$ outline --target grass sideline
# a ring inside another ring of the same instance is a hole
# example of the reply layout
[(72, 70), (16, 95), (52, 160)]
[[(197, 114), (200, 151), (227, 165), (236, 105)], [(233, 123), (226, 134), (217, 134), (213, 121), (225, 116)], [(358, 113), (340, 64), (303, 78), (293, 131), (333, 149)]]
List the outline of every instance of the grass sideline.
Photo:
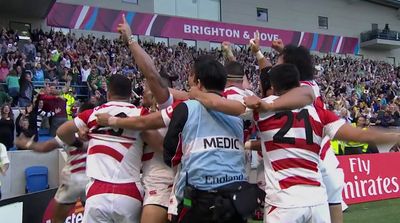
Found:
[(348, 210), (344, 214), (344, 222), (355, 223), (359, 222), (364, 223), (396, 223), (400, 222), (400, 199), (391, 199), (387, 200), (372, 202), (351, 205)]
[[(355, 204), (350, 206), (349, 207), (344, 214), (344, 223), (400, 223), (400, 199), (389, 199), (391, 200), (386, 200), (359, 204)], [(249, 223), (262, 223), (262, 221), (249, 221)]]

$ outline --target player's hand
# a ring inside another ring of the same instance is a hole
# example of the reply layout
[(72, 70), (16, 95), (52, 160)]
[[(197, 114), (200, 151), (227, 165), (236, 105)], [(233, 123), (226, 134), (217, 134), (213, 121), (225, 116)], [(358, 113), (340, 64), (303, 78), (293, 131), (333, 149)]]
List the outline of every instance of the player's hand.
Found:
[(9, 167), (9, 163), (5, 163), (7, 164), (3, 164), (0, 169), (2, 175), (5, 176), (7, 171)]
[(244, 149), (247, 150), (251, 150), (251, 141), (246, 141), (245, 144)]
[(260, 108), (261, 104), (261, 99), (258, 97), (254, 95), (246, 97), (244, 97), (244, 103), (248, 108), (256, 110)]
[(271, 47), (275, 50), (280, 53), (283, 51), (284, 47), (284, 45), (282, 39), (280, 39), (272, 41), (272, 45)]
[(78, 135), (80, 140), (84, 141), (88, 141), (89, 139), (88, 135), (89, 133), (89, 128), (85, 127), (81, 127), (83, 128), (79, 128)]
[(227, 52), (232, 51), (231, 44), (231, 43), (227, 41), (223, 41), (225, 42), (222, 42), (221, 47), (223, 52)]
[(22, 108), (19, 108), (20, 115), (21, 113), (24, 117), (26, 114), (26, 109), (24, 108), (20, 109)]
[(106, 113), (99, 113), (101, 114), (96, 114), (97, 121), (96, 119), (96, 121), (98, 125), (105, 126), (110, 126), (109, 120), (112, 116), (110, 114)]
[[(31, 145), (33, 141), (35, 136), (30, 137), (32, 138), (27, 137), (23, 134), (20, 135), (20, 136), (15, 139), (15, 143), (16, 147), (23, 149), (29, 149), (30, 145)], [(29, 143), (30, 141), (31, 143)]]
[(119, 24), (117, 28), (118, 32), (120, 32), (122, 38), (125, 43), (127, 43), (129, 38), (132, 34), (131, 28), (130, 27), (126, 20), (125, 15), (124, 13), (122, 16), (123, 23)]
[(234, 55), (232, 50), (231, 43), (227, 41), (224, 41), (221, 46), (224, 57), (228, 58), (227, 59), (231, 61), (235, 61), (236, 59)]
[(260, 35), (258, 29), (255, 34), (255, 37), (252, 39), (250, 39), (250, 48), (253, 54), (256, 54), (260, 49)]
[(192, 86), (189, 90), (189, 99), (196, 99), (199, 95), (200, 93), (201, 95), (201, 90), (196, 86)]
[(61, 109), (60, 108), (56, 108), (54, 112), (56, 113), (54, 114), (57, 114), (61, 112)]

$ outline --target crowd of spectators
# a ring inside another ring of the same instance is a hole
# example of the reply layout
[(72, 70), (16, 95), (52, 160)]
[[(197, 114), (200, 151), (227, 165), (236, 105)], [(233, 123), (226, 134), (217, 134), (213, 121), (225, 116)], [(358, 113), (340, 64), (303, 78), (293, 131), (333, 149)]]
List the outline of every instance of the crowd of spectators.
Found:
[[(106, 100), (107, 80), (111, 75), (118, 73), (125, 75), (133, 82), (133, 93), (134, 103), (139, 103), (143, 88), (143, 77), (138, 69), (127, 48), (120, 39), (95, 38), (94, 36), (78, 36), (73, 33), (65, 34), (61, 32), (33, 30), (31, 34), (31, 40), (19, 40), (16, 32), (2, 28), (0, 35), (0, 106), (2, 104), (0, 126), (0, 142), (4, 143), (8, 148), (12, 147), (12, 142), (4, 139), (17, 129), (17, 134), (24, 134), (28, 136), (38, 135), (38, 131), (42, 126), (49, 125), (51, 134), (55, 135), (55, 129), (66, 120), (72, 118), (78, 104), (77, 95), (82, 99), (87, 99), (96, 104), (100, 104)], [(388, 63), (366, 59), (329, 55), (324, 56), (314, 56), (314, 64), (316, 68), (315, 77), (321, 88), (323, 97), (329, 109), (333, 110), (342, 117), (350, 121), (362, 116), (366, 117), (369, 124), (386, 127), (400, 126), (400, 116), (399, 112), (400, 102), (400, 77), (399, 68)], [(187, 79), (193, 58), (203, 54), (212, 54), (224, 63), (224, 58), (220, 49), (214, 49), (208, 50), (189, 47), (184, 43), (180, 43), (176, 46), (167, 46), (162, 43), (142, 43), (143, 47), (152, 57), (161, 76), (167, 81), (169, 86), (182, 90), (187, 90), (188, 86)], [(236, 47), (233, 51), (238, 61), (242, 63), (253, 91), (259, 94), (258, 75), (258, 66), (255, 58), (246, 47)], [(19, 116), (16, 122), (12, 123), (14, 119), (12, 107), (19, 107)], [(278, 55), (273, 52), (266, 52), (265, 56), (274, 62)], [(48, 125), (45, 119), (51, 120)]]

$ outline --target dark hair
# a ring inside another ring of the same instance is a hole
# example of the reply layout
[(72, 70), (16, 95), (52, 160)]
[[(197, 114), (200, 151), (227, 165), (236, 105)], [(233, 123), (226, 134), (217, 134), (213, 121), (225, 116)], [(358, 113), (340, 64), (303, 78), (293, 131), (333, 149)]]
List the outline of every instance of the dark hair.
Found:
[(244, 70), (243, 66), (239, 63), (235, 61), (230, 61), (232, 62), (228, 62), (224, 67), (226, 72), (228, 76), (228, 78), (232, 77), (241, 78), (244, 76)]
[(292, 64), (296, 66), (300, 74), (300, 79), (301, 81), (312, 80), (314, 79), (314, 68), (311, 55), (308, 49), (302, 46), (287, 45), (284, 49), (282, 53), (284, 63)]
[[(6, 106), (8, 106), (10, 111), (9, 114), (10, 119), (13, 120), (14, 116), (14, 115), (11, 105), (7, 103), (5, 103), (1, 106), (0, 111), (1, 115), (3, 115), (3, 111)], [(2, 118), (1, 116), (0, 119)]]
[(299, 81), (300, 75), (298, 70), (296, 66), (292, 64), (283, 64), (275, 66), (270, 70), (269, 75), (272, 87), (274, 88), (275, 93), (281, 93), (284, 91), (300, 86), (300, 82)]
[(223, 91), (225, 88), (227, 77), (226, 72), (222, 64), (215, 59), (215, 58), (211, 56), (205, 55), (206, 56), (201, 56), (194, 60), (194, 70), (195, 80), (199, 79), (207, 90)]
[(261, 89), (262, 97), (267, 97), (266, 92), (271, 89), (271, 83), (269, 75), (269, 70), (270, 72), (271, 67), (267, 67), (262, 69), (261, 70), (260, 77)]
[(95, 105), (91, 103), (88, 101), (87, 101), (83, 103), (79, 106), (78, 113), (81, 113), (87, 110), (89, 110), (95, 108)]
[(357, 123), (358, 122), (360, 118), (364, 118), (365, 122), (366, 121), (368, 120), (367, 116), (363, 115), (362, 115), (360, 116), (359, 116), (354, 119), (354, 123)]
[(27, 79), (26, 81), (26, 76), (29, 75), (32, 77), (32, 72), (28, 70), (26, 70), (26, 71), (22, 73), (19, 79), (19, 82), (20, 88), (24, 88), (21, 86), (26, 86), (24, 85), (28, 84)]
[(110, 94), (111, 94), (114, 96), (122, 98), (130, 98), (132, 89), (131, 82), (126, 76), (119, 74), (114, 74), (109, 78), (109, 82), (107, 87)]

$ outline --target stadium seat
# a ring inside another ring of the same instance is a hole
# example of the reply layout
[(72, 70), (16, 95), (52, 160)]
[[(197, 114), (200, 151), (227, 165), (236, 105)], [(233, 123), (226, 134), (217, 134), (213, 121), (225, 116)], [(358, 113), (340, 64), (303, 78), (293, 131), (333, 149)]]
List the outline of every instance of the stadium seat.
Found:
[(17, 151), (17, 149), (14, 145), (14, 147), (12, 147), (8, 150), (11, 151)]
[(26, 193), (30, 193), (39, 191), (44, 190), (49, 188), (48, 181), (48, 168), (44, 166), (32, 166), (25, 169), (26, 187)]
[(39, 137), (38, 142), (42, 142), (52, 139), (53, 137), (49, 135), (42, 135), (40, 136)]
[(38, 132), (39, 136), (48, 135), (49, 135), (49, 129), (41, 128), (40, 128)]

